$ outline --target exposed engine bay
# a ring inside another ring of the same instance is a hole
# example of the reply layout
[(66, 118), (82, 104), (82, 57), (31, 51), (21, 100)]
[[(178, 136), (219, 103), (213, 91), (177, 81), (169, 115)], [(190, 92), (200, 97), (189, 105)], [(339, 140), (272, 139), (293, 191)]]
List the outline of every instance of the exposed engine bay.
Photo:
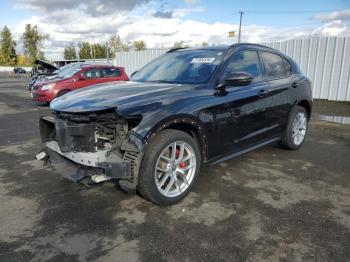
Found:
[(131, 117), (127, 119), (120, 118), (115, 110), (100, 111), (89, 113), (67, 113), (54, 111), (52, 116), (41, 118), (39, 123), (40, 127), (40, 135), (45, 146), (44, 150), (36, 155), (38, 159), (43, 160), (51, 166), (65, 177), (75, 182), (88, 177), (95, 183), (111, 179), (123, 179), (124, 182), (119, 181), (121, 186), (125, 184), (126, 190), (136, 186), (137, 172), (141, 154), (140, 138), (130, 130), (140, 122), (140, 117)]

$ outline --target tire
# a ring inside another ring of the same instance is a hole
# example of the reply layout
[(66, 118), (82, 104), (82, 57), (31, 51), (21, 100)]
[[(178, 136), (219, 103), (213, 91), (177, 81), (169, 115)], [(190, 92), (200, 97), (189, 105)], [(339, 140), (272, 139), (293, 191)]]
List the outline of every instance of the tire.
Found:
[[(289, 118), (286, 131), (285, 132), (283, 136), (281, 141), (281, 145), (285, 148), (290, 150), (294, 150), (299, 149), (302, 145), (304, 143), (308, 128), (308, 115), (304, 107), (299, 106), (295, 106), (292, 111)], [(299, 118), (299, 123), (303, 122), (304, 123), (298, 127), (300, 128), (297, 128), (298, 123), (298, 119), (296, 118)], [(299, 139), (295, 138), (300, 134)], [(293, 124), (294, 126), (295, 124), (294, 129), (293, 128)], [(300, 130), (298, 131), (295, 130)]]
[(70, 90), (63, 90), (59, 92), (56, 97), (59, 97), (64, 95), (70, 92)]
[[(200, 169), (201, 159), (200, 151), (196, 140), (186, 133), (178, 130), (167, 129), (162, 131), (154, 137), (146, 147), (142, 161), (138, 183), (138, 190), (141, 195), (155, 204), (164, 206), (174, 204), (182, 200), (188, 194), (196, 180)], [(173, 151), (174, 142), (176, 150)]]

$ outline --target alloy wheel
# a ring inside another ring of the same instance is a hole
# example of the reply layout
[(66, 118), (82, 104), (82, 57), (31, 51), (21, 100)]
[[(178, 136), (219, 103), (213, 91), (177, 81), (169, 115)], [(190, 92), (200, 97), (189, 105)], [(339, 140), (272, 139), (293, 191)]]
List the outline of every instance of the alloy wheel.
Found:
[(292, 131), (292, 138), (295, 145), (300, 145), (303, 141), (305, 137), (306, 133), (307, 123), (307, 119), (306, 115), (302, 112), (299, 112), (295, 117), (293, 122)]
[(192, 183), (194, 176), (196, 172), (196, 161), (197, 161), (195, 153), (192, 147), (187, 143), (183, 141), (175, 141), (164, 148), (161, 153), (156, 163), (155, 170), (155, 180), (158, 191), (164, 196), (169, 198), (176, 197), (184, 193)]

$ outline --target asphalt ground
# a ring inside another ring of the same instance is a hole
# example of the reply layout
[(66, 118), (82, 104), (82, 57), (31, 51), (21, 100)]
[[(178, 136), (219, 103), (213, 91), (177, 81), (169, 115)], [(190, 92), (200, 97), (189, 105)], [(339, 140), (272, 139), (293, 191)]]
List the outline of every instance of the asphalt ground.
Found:
[(47, 168), (43, 168), (41, 162), (34, 160), (34, 154), (41, 149), (38, 128), (38, 117), (50, 114), (48, 107), (32, 105), (26, 86), (26, 77), (9, 78), (0, 76), (0, 261), (223, 261), (349, 261), (350, 253), (350, 126), (317, 120), (316, 114), (350, 116), (350, 104), (316, 101), (308, 135), (303, 147), (296, 151), (283, 150), (277, 145), (269, 146), (215, 166), (202, 168), (199, 181), (183, 202), (170, 207), (158, 207), (139, 196), (125, 193), (112, 182), (106, 182), (89, 188), (80, 184), (74, 184)]

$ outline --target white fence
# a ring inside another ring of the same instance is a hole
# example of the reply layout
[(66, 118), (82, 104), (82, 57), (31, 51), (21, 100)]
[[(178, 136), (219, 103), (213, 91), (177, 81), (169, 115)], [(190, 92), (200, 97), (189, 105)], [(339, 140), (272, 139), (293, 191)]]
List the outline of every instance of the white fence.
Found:
[(170, 49), (148, 49), (146, 50), (140, 51), (136, 51), (120, 52), (116, 53), (115, 65), (126, 67), (125, 68), (126, 71), (129, 76), (135, 71), (139, 69), (146, 64), (155, 58), (163, 54), (169, 50)]
[[(312, 37), (314, 38), (301, 39), (270, 43), (265, 43), (265, 45), (275, 48), (286, 54), (295, 60), (300, 66), (302, 70), (311, 80), (313, 84), (313, 94), (314, 98), (341, 101), (350, 101), (350, 37)], [(116, 54), (115, 64), (126, 67), (126, 72), (130, 75), (134, 72), (153, 59), (169, 50), (170, 49), (148, 49), (150, 50), (122, 52)]]
[[(8, 66), (7, 66), (0, 66), (0, 72), (11, 72), (12, 74), (14, 67)], [(27, 71), (29, 73), (31, 71), (32, 67), (20, 67)]]
[(338, 37), (314, 37), (314, 38), (291, 40), (283, 42), (266, 43), (266, 45), (277, 49), (291, 57), (299, 64), (301, 69), (311, 80), (313, 84), (313, 94), (314, 98), (341, 101), (350, 101), (350, 38)]

